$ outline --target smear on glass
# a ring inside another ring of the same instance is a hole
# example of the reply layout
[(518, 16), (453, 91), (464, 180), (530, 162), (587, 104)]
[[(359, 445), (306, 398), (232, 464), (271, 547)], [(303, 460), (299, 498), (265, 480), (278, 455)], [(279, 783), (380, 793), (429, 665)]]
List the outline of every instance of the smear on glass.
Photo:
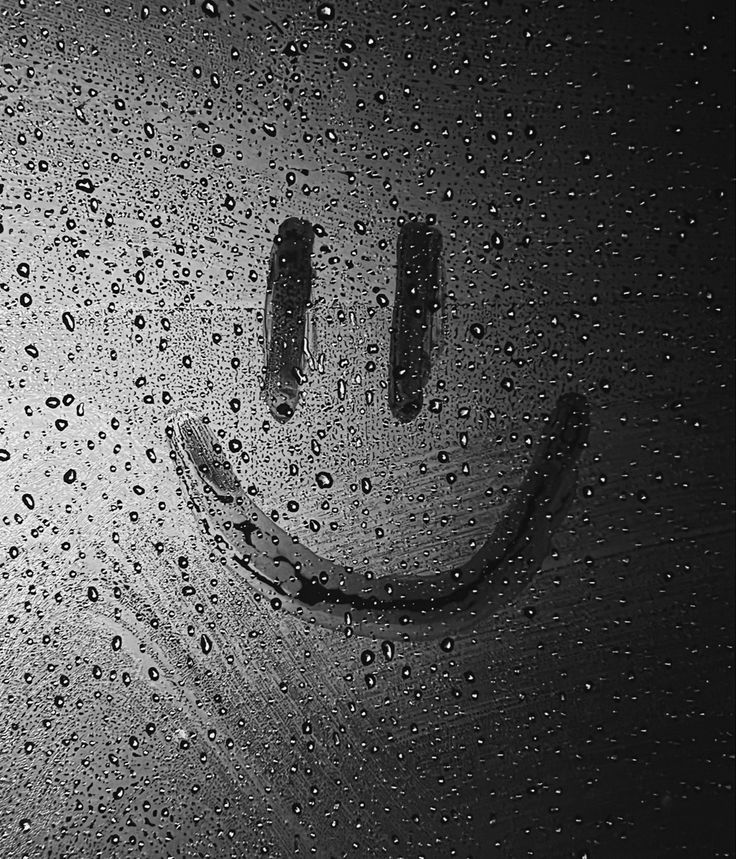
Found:
[(322, 558), (280, 527), (256, 505), (242, 487), (219, 442), (201, 419), (187, 411), (176, 414), (169, 434), (191, 502), (200, 515), (206, 531), (226, 557), (231, 570), (241, 573), (259, 593), (270, 600), (273, 608), (286, 610), (306, 620), (370, 637), (415, 639), (450, 635), (468, 629), (474, 629), (510, 605), (540, 569), (550, 550), (550, 539), (564, 517), (576, 485), (576, 463), (589, 435), (589, 413), (585, 397), (572, 393), (561, 396), (523, 481), (486, 542), (468, 561), (435, 576), (392, 576), (369, 579), (349, 567)]
[(416, 222), (409, 222), (401, 227), (397, 245), (397, 275), (390, 349), (389, 372), (389, 403), (392, 414), (399, 422), (410, 422), (420, 413), (423, 403), (424, 389), (429, 379), (436, 328), (436, 315), (441, 305), (442, 277), (442, 237), (438, 229)]
[(288, 421), (296, 411), (305, 369), (305, 333), (311, 296), (312, 280), (311, 257), (314, 233), (309, 221), (290, 217), (281, 224), (272, 252), (267, 287), (264, 317), (266, 364), (264, 384), (264, 395), (274, 418), (281, 423)]

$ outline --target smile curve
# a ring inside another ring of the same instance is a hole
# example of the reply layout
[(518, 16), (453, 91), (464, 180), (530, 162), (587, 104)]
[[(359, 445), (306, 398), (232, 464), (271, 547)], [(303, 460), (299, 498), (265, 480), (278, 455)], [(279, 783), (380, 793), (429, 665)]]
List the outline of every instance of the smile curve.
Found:
[(575, 490), (577, 461), (587, 442), (590, 426), (588, 401), (577, 392), (561, 395), (524, 478), (488, 539), (467, 562), (434, 576), (392, 576), (369, 579), (350, 568), (322, 558), (284, 530), (256, 505), (239, 481), (219, 442), (203, 420), (190, 412), (177, 412), (167, 433), (191, 503), (201, 518), (206, 531), (224, 553), (231, 570), (245, 574), (253, 588), (276, 609), (284, 609), (310, 622), (356, 634), (384, 638), (431, 638), (453, 634), (473, 627), (510, 606), (540, 569), (550, 550), (551, 537), (563, 519)]

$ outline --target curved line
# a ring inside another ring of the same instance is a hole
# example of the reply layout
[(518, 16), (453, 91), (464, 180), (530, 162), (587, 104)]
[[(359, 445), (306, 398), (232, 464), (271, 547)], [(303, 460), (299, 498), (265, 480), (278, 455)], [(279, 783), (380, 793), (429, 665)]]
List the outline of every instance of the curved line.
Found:
[[(559, 399), (546, 436), (511, 504), (485, 544), (464, 565), (436, 576), (369, 580), (354, 571), (320, 557), (285, 532), (255, 505), (242, 489), (217, 440), (202, 421), (189, 413), (177, 413), (170, 435), (192, 503), (205, 517), (208, 532), (217, 534), (234, 552), (232, 560), (251, 575), (265, 595), (277, 598), (283, 606), (295, 613), (304, 608), (319, 622), (332, 626), (340, 625), (334, 614), (336, 608), (359, 613), (354, 626), (378, 627), (382, 633), (399, 630), (411, 624), (425, 626), (436, 620), (465, 626), (458, 615), (469, 610), (472, 621), (477, 619), (476, 603), (484, 596), (487, 602), (479, 611), (485, 615), (506, 605), (527, 585), (546, 557), (552, 532), (561, 520), (574, 491), (576, 462), (587, 441), (590, 426), (587, 402), (580, 394), (565, 394)], [(502, 575), (517, 576), (514, 583)]]

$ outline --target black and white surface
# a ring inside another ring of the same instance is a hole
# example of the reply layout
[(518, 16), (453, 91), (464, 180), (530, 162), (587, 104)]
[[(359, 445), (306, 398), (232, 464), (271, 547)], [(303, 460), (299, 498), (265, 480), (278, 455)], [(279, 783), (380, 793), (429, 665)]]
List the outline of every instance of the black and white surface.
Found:
[[(0, 287), (2, 294), (0, 457), (0, 854), (9, 857), (518, 857), (733, 856), (733, 10), (725, 3), (313, 3), (56, 3), (25, 0), (0, 7)], [(570, 391), (586, 397), (591, 430), (577, 465), (577, 488), (544, 566), (514, 604), (477, 629), (441, 639), (383, 642), (306, 622), (261, 598), (198, 524), (166, 435), (174, 414), (205, 416), (257, 507), (321, 556), (381, 575), (431, 576), (473, 556), (524, 479), (556, 402)], [(420, 412), (397, 421), (389, 399), (398, 235), (411, 219), (430, 224), (442, 238), (443, 295)], [(274, 240), (289, 217), (314, 227), (308, 347), (296, 408), (285, 423), (275, 419), (263, 390), (267, 359), (263, 316)]]

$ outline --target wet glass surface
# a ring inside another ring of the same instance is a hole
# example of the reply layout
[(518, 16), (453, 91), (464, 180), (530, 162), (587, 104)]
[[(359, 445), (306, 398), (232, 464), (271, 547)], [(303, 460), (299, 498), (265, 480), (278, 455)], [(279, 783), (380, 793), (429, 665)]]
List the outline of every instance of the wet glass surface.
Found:
[(0, 855), (14, 857), (580, 857), (733, 856), (733, 145), (732, 9), (691, 3), (295, 3), (23, 3), (0, 9), (4, 57), (0, 73), (0, 286), (2, 296), (0, 462)]

